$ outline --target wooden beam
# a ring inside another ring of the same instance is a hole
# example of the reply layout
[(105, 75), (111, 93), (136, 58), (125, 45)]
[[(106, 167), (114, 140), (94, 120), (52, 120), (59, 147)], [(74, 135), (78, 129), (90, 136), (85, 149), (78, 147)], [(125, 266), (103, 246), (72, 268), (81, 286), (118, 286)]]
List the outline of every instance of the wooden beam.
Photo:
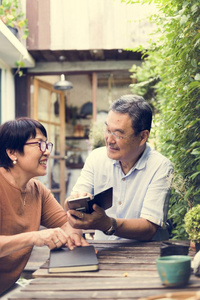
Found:
[(38, 75), (45, 75), (49, 74), (50, 75), (56, 74), (58, 75), (62, 73), (71, 74), (85, 73), (89, 72), (122, 71), (129, 70), (132, 66), (134, 64), (138, 66), (141, 66), (141, 61), (135, 60), (119, 61), (115, 61), (112, 60), (108, 61), (99, 61), (93, 62), (95, 61), (73, 62), (63, 62), (62, 64), (58, 62), (39, 62), (35, 64), (37, 65), (33, 68), (28, 69), (28, 73), (33, 75), (37, 74)]

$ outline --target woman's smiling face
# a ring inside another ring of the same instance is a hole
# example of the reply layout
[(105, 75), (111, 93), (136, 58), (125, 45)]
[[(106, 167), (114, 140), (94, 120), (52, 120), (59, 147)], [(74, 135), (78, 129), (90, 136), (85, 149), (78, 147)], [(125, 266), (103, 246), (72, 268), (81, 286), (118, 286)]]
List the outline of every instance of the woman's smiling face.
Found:
[[(24, 154), (20, 154), (19, 152), (16, 153), (17, 161), (17, 167), (24, 173), (25, 177), (26, 175), (31, 178), (39, 176), (43, 176), (46, 175), (47, 171), (47, 163), (50, 153), (48, 149), (46, 149), (44, 153), (41, 151), (38, 143), (36, 144), (25, 144), (24, 147)], [(43, 141), (47, 142), (46, 141), (46, 137), (43, 135), (39, 129), (36, 129), (36, 134), (35, 138), (31, 138), (26, 142), (29, 143)]]

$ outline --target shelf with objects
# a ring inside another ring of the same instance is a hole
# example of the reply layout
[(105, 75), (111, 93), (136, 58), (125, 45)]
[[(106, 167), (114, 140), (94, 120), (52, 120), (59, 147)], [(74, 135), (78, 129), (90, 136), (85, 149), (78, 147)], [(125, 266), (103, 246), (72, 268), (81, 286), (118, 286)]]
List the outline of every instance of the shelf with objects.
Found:
[(66, 126), (66, 135), (65, 140), (66, 138), (65, 146), (67, 159), (66, 160), (66, 167), (73, 169), (79, 169), (83, 167), (86, 158), (90, 150), (89, 139), (89, 134), (92, 117), (92, 102), (86, 102), (81, 109), (79, 113), (77, 106), (72, 106), (68, 108), (68, 115)]
[(83, 167), (85, 160), (88, 155), (89, 151), (90, 151), (89, 142), (87, 138), (79, 137), (81, 138), (75, 137), (77, 138), (71, 137), (67, 137), (66, 140), (66, 164), (67, 168), (74, 169), (80, 169)]
[(69, 179), (69, 184), (67, 190), (67, 196), (69, 196), (72, 189), (76, 181), (80, 174), (82, 168), (88, 155), (91, 150), (91, 148), (89, 140), (89, 136), (90, 128), (92, 121), (92, 102), (87, 102), (80, 108), (73, 106), (69, 106), (67, 110), (66, 115), (65, 143), (66, 166)]

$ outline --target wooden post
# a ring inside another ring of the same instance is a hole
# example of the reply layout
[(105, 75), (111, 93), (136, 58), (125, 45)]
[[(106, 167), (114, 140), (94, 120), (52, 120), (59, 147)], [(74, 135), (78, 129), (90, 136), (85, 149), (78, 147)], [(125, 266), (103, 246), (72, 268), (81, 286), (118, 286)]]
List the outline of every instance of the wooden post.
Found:
[(92, 95), (93, 111), (93, 121), (96, 121), (97, 109), (96, 105), (97, 99), (96, 100), (97, 94), (97, 73), (93, 72), (92, 75)]

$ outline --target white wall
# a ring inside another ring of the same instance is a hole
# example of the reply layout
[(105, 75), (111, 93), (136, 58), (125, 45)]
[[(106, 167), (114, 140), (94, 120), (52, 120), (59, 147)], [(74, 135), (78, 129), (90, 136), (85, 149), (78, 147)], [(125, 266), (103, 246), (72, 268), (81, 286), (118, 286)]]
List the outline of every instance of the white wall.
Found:
[(8, 120), (14, 119), (15, 117), (15, 92), (14, 81), (14, 77), (12, 73), (12, 70), (0, 61), (0, 68), (2, 72), (1, 83), (1, 117), (2, 123), (3, 123)]
[(155, 8), (153, 4), (149, 5), (134, 4), (134, 5), (123, 3), (119, 0), (50, 0), (51, 50), (68, 49), (82, 50), (95, 49), (116, 49), (133, 48), (141, 44), (145, 45), (149, 39), (149, 35), (152, 31), (152, 26), (146, 17), (155, 12)]

